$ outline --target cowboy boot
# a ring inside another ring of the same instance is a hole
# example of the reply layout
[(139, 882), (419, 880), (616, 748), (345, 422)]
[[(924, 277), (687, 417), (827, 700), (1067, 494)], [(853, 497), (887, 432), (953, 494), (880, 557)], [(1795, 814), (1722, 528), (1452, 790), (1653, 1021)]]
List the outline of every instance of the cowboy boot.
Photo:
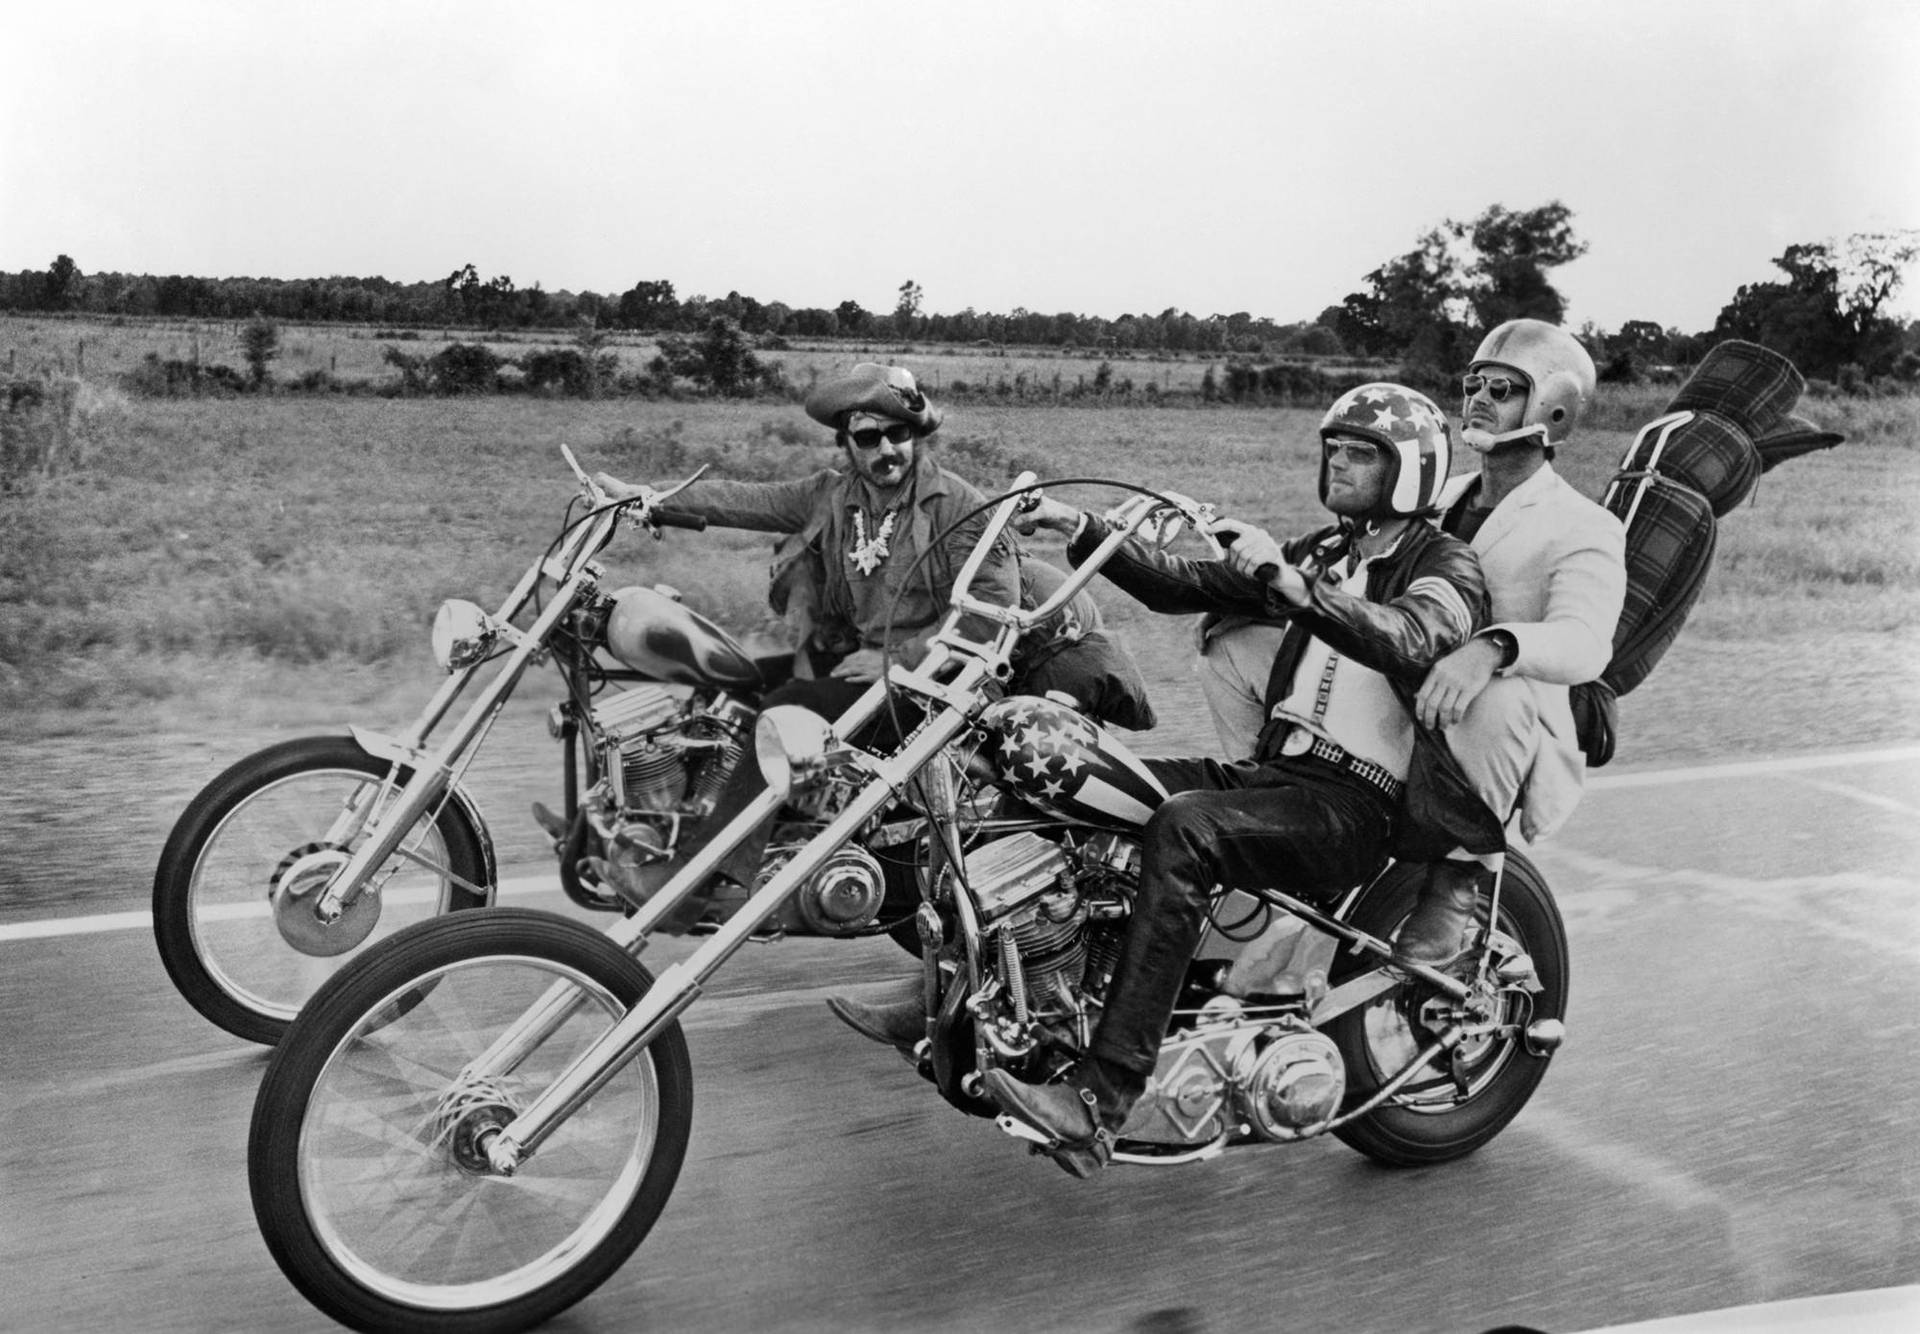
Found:
[(863, 1000), (841, 995), (827, 997), (826, 1004), (835, 1016), (869, 1039), (905, 1050), (914, 1048), (926, 1034), (926, 1012), (923, 983), (918, 977), (877, 985), (869, 990), (873, 999)]
[(1049, 1154), (1064, 1171), (1083, 1180), (1103, 1168), (1111, 1157), (1116, 1133), (1144, 1089), (1145, 1078), (1098, 1058), (1088, 1058), (1068, 1071), (1060, 1082), (1036, 1085), (1021, 1081), (1004, 1069), (989, 1070), (982, 1079), (985, 1090), (1008, 1114), (1057, 1141)]
[(1458, 960), (1471, 947), (1480, 888), (1491, 878), (1486, 868), (1475, 862), (1447, 860), (1430, 864), (1415, 905), (1399, 931), (1393, 950), (1393, 961), (1442, 968)]

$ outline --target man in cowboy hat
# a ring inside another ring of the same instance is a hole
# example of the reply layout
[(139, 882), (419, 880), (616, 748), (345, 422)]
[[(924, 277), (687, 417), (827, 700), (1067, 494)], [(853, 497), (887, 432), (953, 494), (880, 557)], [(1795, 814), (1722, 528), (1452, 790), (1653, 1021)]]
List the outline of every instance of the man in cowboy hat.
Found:
[[(803, 592), (784, 590), (806, 603), (807, 642), (797, 646), (812, 676), (797, 677), (766, 695), (762, 705), (798, 704), (831, 719), (845, 711), (884, 671), (888, 659), (917, 663), (947, 613), (953, 582), (989, 522), (980, 490), (935, 463), (928, 446), (943, 417), (905, 368), (862, 363), (814, 388), (803, 405), (811, 418), (833, 429), (847, 466), (780, 483), (704, 479), (674, 496), (674, 507), (704, 517), (710, 524), (795, 535), (791, 558), (804, 562)], [(1015, 663), (1077, 695), (1105, 694), (1103, 712), (1129, 726), (1152, 725), (1139, 673), (1116, 643), (1097, 634), (1097, 607), (1084, 595), (1054, 624), (1029, 637)], [(984, 601), (1004, 605), (1035, 597), (1038, 585), (1055, 586), (1044, 567), (1027, 571), (1011, 538), (998, 542), (974, 577), (973, 592)], [(718, 829), (760, 791), (760, 771), (751, 764), (740, 766), (709, 822)], [(764, 854), (765, 830), (736, 849), (722, 868), (723, 877), (750, 886)], [(595, 479), (615, 499), (635, 494), (639, 489), (603, 473)], [(1051, 651), (1066, 633), (1077, 640), (1065, 654)], [(970, 628), (985, 636), (992, 628), (984, 624)]]

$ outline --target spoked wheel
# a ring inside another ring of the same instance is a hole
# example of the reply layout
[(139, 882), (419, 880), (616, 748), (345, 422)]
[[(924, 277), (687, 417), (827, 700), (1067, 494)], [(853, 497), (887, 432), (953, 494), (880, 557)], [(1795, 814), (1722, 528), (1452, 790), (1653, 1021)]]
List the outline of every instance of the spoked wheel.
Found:
[[(1447, 1161), (1471, 1153), (1497, 1135), (1520, 1111), (1546, 1073), (1552, 1047), (1530, 1048), (1525, 1033), (1531, 1023), (1564, 1019), (1568, 984), (1568, 947), (1560, 914), (1536, 868), (1522, 854), (1508, 853), (1500, 895), (1500, 912), (1491, 937), (1491, 958), (1468, 1002), (1484, 1033), (1466, 1039), (1451, 1058), (1444, 1053), (1385, 1105), (1333, 1132), (1354, 1149), (1390, 1166), (1415, 1166)], [(1340, 1049), (1348, 1073), (1347, 1109), (1363, 1103), (1409, 1063), (1443, 1029), (1446, 1003), (1428, 988), (1406, 984), (1331, 1022), (1327, 1030)], [(1424, 867), (1395, 866), (1365, 891), (1348, 920), (1376, 937), (1390, 940), (1413, 908)], [(1491, 976), (1497, 965), (1522, 953), (1532, 958), (1539, 986), (1537, 993), (1502, 985)], [(1344, 950), (1337, 957), (1329, 981), (1335, 986), (1373, 965)]]
[(490, 902), (492, 873), (482, 832), (458, 802), (449, 802), (407, 832), (393, 857), (371, 877), (370, 887), (334, 925), (322, 926), (308, 909), (412, 772), (370, 754), (350, 736), (319, 736), (286, 741), (237, 762), (197, 795), (177, 822), (160, 857), (153, 890), (154, 931), (160, 955), (176, 987), (205, 1018), (246, 1040), (274, 1044), (309, 996), (359, 949), (411, 923)]
[[(327, 1315), (358, 1330), (518, 1330), (537, 1324), (588, 1295), (625, 1261), (657, 1220), (676, 1181), (690, 1134), (693, 1079), (680, 1025), (672, 1024), (506, 1177), (490, 1167), (485, 1144), (653, 986), (646, 968), (592, 929), (552, 914), (495, 908), (417, 925), (356, 960), (317, 993), (276, 1050), (258, 1093), (250, 1130), (248, 1164), (253, 1207), (269, 1250), (296, 1288)], [(565, 1013), (546, 1036), (516, 1043), (517, 1061), (493, 1051), (501, 1036), (542, 999)]]

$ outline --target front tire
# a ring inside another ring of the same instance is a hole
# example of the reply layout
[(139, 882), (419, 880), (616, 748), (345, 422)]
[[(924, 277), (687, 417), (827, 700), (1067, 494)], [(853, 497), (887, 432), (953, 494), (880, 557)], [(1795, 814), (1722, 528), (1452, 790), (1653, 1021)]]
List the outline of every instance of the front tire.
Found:
[[(1461, 1096), (1451, 1068), (1420, 1075), (1392, 1101), (1333, 1132), (1345, 1143), (1378, 1162), (1395, 1167), (1431, 1165), (1468, 1155), (1492, 1139), (1518, 1114), (1545, 1075), (1550, 1056), (1531, 1053), (1518, 1031), (1465, 1043), (1457, 1068), (1468, 1092)], [(1532, 956), (1541, 990), (1529, 997), (1513, 991), (1489, 993), (1502, 1018), (1521, 1030), (1537, 1019), (1564, 1019), (1568, 990), (1568, 947), (1561, 916), (1538, 870), (1521, 853), (1509, 852), (1501, 887), (1499, 919), (1493, 934), (1493, 962), (1520, 952)], [(1328, 1023), (1327, 1031), (1339, 1048), (1349, 1076), (1343, 1111), (1363, 1103), (1400, 1070), (1433, 1035), (1415, 1024), (1415, 1016), (1434, 993), (1414, 985), (1404, 985)], [(1355, 927), (1389, 940), (1413, 908), (1425, 867), (1400, 863), (1366, 888), (1348, 919)], [(1334, 986), (1375, 966), (1371, 959), (1340, 951), (1328, 979)]]
[(289, 1022), (323, 981), (368, 944), (420, 919), (487, 904), (494, 889), (484, 837), (461, 804), (452, 800), (410, 829), (392, 859), (376, 873), (356, 912), (373, 915), (375, 923), (346, 919), (346, 931), (368, 926), (365, 942), (331, 955), (290, 944), (273, 912), (274, 893), (291, 877), (309, 876), (316, 882), (361, 839), (369, 819), (411, 776), (411, 770), (370, 754), (351, 736), (315, 736), (284, 741), (234, 763), (197, 795), (176, 823), (159, 858), (153, 889), (153, 925), (159, 954), (175, 987), (202, 1016), (239, 1038), (271, 1045), (279, 1041)]
[[(256, 1218), (274, 1260), (304, 1296), (333, 1319), (362, 1330), (485, 1331), (525, 1329), (587, 1297), (631, 1255), (658, 1218), (676, 1182), (691, 1131), (692, 1079), (684, 1033), (673, 1023), (507, 1177), (491, 1171), (483, 1155), (486, 1132), (509, 1120), (654, 985), (648, 970), (596, 931), (553, 914), (492, 908), (418, 924), (356, 960), (316, 993), (273, 1056), (256, 1099), (248, 1146), (249, 1181)], [(476, 1072), (481, 1055), (556, 982), (576, 989), (585, 1002), (512, 1068)]]

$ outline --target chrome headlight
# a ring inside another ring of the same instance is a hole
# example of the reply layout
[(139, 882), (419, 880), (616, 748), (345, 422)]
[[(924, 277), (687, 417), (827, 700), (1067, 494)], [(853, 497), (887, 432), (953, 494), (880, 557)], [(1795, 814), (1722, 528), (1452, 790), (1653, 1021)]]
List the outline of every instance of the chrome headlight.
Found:
[(837, 744), (827, 720), (810, 710), (796, 705), (776, 705), (762, 712), (755, 726), (755, 746), (758, 763), (770, 787), (783, 791), (804, 785), (819, 773)]
[(441, 603), (434, 620), (431, 639), (434, 658), (448, 673), (458, 671), (483, 660), (490, 651), (498, 633), (498, 627), (481, 607), (468, 601), (454, 599)]

